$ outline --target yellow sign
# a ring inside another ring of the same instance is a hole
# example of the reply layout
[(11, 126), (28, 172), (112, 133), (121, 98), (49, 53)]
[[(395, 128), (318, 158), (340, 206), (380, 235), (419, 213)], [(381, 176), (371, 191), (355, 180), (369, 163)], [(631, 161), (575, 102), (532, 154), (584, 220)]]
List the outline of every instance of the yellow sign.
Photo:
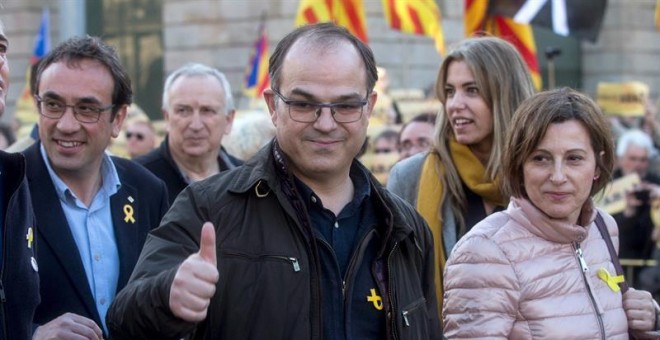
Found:
[(635, 173), (619, 178), (613, 181), (604, 189), (602, 193), (595, 196), (595, 204), (610, 214), (615, 214), (621, 212), (625, 209), (626, 203), (625, 192), (632, 189), (641, 182), (640, 177)]
[(604, 113), (608, 115), (629, 116), (643, 116), (645, 112), (645, 102), (649, 94), (649, 86), (640, 82), (611, 83), (600, 82), (597, 88), (597, 102)]

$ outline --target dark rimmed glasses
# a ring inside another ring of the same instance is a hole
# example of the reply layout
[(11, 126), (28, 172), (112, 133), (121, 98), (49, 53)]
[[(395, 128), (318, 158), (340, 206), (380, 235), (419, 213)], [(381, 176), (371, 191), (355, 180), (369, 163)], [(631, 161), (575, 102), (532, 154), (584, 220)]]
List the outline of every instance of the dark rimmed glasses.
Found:
[(364, 107), (368, 102), (367, 98), (357, 101), (351, 101), (335, 103), (319, 103), (297, 100), (292, 100), (284, 96), (274, 89), (271, 90), (288, 106), (289, 115), (292, 120), (303, 123), (312, 123), (316, 121), (321, 114), (322, 109), (326, 107), (330, 109), (333, 119), (338, 123), (350, 123), (355, 122), (361, 119)]
[(145, 137), (142, 133), (136, 132), (132, 132), (128, 131), (124, 134), (126, 135), (126, 139), (130, 139), (134, 137), (139, 141), (143, 141)]
[(73, 111), (75, 119), (82, 123), (95, 123), (99, 121), (101, 113), (113, 108), (114, 104), (103, 107), (93, 103), (80, 102), (73, 105), (69, 105), (64, 102), (63, 101), (51, 98), (42, 98), (35, 94), (35, 98), (40, 106), (40, 114), (51, 119), (60, 119), (65, 113), (67, 108), (71, 108)]

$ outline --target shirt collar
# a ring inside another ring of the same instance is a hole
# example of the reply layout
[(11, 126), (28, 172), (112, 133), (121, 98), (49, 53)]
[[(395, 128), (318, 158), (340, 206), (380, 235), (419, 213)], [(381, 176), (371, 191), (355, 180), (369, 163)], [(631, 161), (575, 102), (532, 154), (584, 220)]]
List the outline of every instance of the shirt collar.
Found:
[[(355, 192), (351, 202), (360, 203), (371, 194), (371, 188), (369, 183), (368, 176), (355, 162), (352, 163), (349, 175), (353, 183)], [(316, 204), (320, 199), (309, 187), (295, 176), (293, 176), (295, 180), (296, 186), (305, 204), (309, 208), (311, 204)]]
[[(99, 191), (103, 191), (107, 193), (108, 197), (116, 193), (121, 186), (121, 183), (115, 166), (110, 157), (107, 153), (104, 153), (101, 165), (102, 186)], [(68, 187), (55, 172), (52, 167), (49, 160), (43, 144), (40, 144), (40, 152), (48, 171), (50, 177), (53, 182), (58, 198), (66, 203), (68, 195), (77, 198), (73, 192)]]

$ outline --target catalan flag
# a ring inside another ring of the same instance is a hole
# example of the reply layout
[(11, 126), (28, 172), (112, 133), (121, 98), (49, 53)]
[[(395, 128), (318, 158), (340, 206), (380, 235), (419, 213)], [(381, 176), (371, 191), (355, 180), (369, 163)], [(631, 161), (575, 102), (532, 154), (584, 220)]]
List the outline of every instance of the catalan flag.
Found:
[(268, 52), (268, 42), (264, 23), (262, 22), (259, 29), (259, 35), (254, 47), (250, 60), (245, 78), (244, 93), (248, 96), (255, 98), (259, 97), (266, 88), (270, 86), (270, 80), (268, 72), (268, 61), (269, 57)]
[(363, 0), (301, 0), (298, 10), (295, 22), (296, 27), (301, 25), (332, 21), (339, 25), (344, 27), (354, 35), (364, 42), (368, 42), (366, 26), (366, 18), (364, 8)]
[(513, 19), (501, 16), (488, 15), (489, 0), (465, 0), (465, 31), (467, 36), (483, 33), (487, 33), (504, 39), (512, 43), (517, 49), (526, 63), (528, 67), (534, 84), (537, 89), (541, 89), (542, 85), (542, 79), (539, 68), (535, 43), (531, 26), (527, 24), (519, 24), (513, 21)]
[(435, 0), (382, 0), (385, 18), (388, 24), (392, 29), (407, 33), (430, 36), (435, 40), (436, 48), (440, 54), (444, 54), (444, 37), (442, 29), (440, 11)]
[(30, 83), (31, 73), (33, 69), (42, 58), (50, 51), (51, 43), (49, 33), (49, 10), (46, 8), (43, 9), (39, 29), (34, 44), (33, 53), (30, 59), (30, 64), (26, 72), (26, 77), (25, 86), (20, 97), (17, 99), (17, 111), (16, 116), (20, 123), (25, 125), (26, 124), (36, 123), (39, 116), (33, 101), (30, 89)]

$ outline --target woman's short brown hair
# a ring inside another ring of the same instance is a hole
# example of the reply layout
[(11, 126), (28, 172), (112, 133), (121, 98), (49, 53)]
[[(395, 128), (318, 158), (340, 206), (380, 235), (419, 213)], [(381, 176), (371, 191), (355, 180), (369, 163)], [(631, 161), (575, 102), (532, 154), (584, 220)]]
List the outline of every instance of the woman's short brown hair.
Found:
[(596, 165), (601, 174), (595, 179), (590, 193), (590, 197), (603, 189), (611, 179), (614, 165), (614, 149), (613, 138), (605, 117), (595, 102), (585, 95), (568, 87), (539, 93), (522, 102), (514, 114), (506, 141), (507, 147), (504, 152), (502, 162), (503, 179), (502, 183), (503, 191), (506, 195), (517, 197), (528, 197), (524, 185), (523, 165), (534, 151), (543, 138), (550, 124), (576, 120), (582, 124), (588, 132), (592, 147), (595, 153)]

